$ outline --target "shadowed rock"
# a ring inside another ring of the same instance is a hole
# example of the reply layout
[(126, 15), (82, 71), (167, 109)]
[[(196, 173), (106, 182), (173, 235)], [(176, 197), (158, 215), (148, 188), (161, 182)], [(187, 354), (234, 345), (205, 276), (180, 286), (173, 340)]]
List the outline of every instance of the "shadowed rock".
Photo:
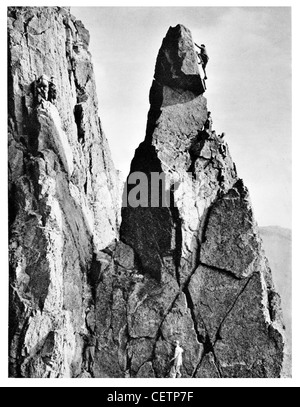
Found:
[(166, 85), (172, 88), (185, 90), (185, 91), (189, 90), (198, 95), (205, 91), (200, 77), (198, 65), (191, 32), (187, 28), (179, 24), (175, 27), (170, 27), (165, 38), (164, 39), (157, 58), (154, 77), (157, 82), (161, 85)]

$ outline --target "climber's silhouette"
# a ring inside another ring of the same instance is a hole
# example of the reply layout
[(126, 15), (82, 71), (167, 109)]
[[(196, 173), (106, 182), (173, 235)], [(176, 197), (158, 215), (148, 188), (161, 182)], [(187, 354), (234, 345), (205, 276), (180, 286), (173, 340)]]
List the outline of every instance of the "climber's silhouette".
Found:
[(204, 75), (204, 79), (207, 80), (206, 70), (206, 66), (208, 62), (209, 58), (207, 53), (206, 48), (204, 44), (202, 44), (199, 46), (195, 43), (196, 46), (200, 49), (200, 53), (197, 52), (197, 56), (199, 57), (199, 64), (201, 64), (203, 69)]

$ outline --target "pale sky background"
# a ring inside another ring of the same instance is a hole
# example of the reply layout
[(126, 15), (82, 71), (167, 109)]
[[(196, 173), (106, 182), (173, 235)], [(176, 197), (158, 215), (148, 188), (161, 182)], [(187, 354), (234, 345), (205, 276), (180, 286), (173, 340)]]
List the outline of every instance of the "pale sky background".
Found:
[(135, 149), (144, 139), (149, 105), (148, 96), (153, 77), (156, 58), (163, 39), (169, 27), (182, 23), (191, 30), (195, 42), (206, 44), (210, 59), (207, 67), (208, 79), (205, 93), (217, 133), (225, 131), (231, 154), (237, 166), (238, 173), (249, 189), (257, 221), (261, 226), (272, 225), (291, 227), (291, 13), (289, 7), (72, 7), (71, 12), (84, 23), (91, 35), (90, 49), (93, 59), (99, 105), (99, 113), (105, 133), (109, 141), (115, 165), (127, 177)]

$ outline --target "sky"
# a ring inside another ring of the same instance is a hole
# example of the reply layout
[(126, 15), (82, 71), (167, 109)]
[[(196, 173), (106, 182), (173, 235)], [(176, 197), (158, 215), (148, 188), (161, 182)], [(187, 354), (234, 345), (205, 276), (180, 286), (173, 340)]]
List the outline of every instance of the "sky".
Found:
[(191, 30), (194, 42), (205, 43), (210, 57), (207, 69), (207, 90), (204, 95), (207, 99), (208, 108), (212, 113), (214, 128), (217, 133), (225, 132), (231, 154), (236, 164), (238, 173), (249, 189), (256, 219), (260, 226), (275, 225), (291, 228), (291, 11), (289, 7), (72, 7), (71, 12), (84, 23), (91, 36), (90, 49), (94, 66), (99, 107), (99, 115), (112, 152), (115, 165), (126, 178), (136, 148), (144, 140), (149, 102), (149, 92), (153, 77), (156, 58), (163, 39), (169, 27), (181, 23)]

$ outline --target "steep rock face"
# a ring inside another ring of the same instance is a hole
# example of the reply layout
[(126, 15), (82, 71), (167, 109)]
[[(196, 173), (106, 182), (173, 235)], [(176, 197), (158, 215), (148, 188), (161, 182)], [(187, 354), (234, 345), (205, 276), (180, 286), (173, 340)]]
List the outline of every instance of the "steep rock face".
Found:
[[(156, 342), (152, 355), (152, 366), (157, 377), (169, 376), (174, 339), (179, 340), (184, 350), (182, 377), (279, 377), (282, 369), (284, 344), (279, 295), (275, 291), (270, 270), (262, 248), (247, 189), (239, 178), (225, 141), (214, 133), (202, 129), (207, 117), (206, 100), (203, 95), (205, 88), (199, 74), (191, 33), (184, 27), (179, 25), (169, 29), (158, 55), (154, 79), (150, 93), (150, 107), (145, 141), (136, 150), (123, 199), (121, 239), (135, 250), (140, 272), (144, 277), (135, 290), (140, 299), (139, 308), (128, 309), (129, 333), (132, 337), (154, 338)], [(147, 175), (150, 187), (154, 172), (164, 173), (166, 190), (170, 195), (170, 206), (150, 205), (156, 192), (152, 190), (141, 199), (142, 206), (134, 207), (130, 204), (130, 195), (135, 193), (131, 176), (138, 171)], [(134, 331), (130, 325), (134, 321)]]
[[(147, 183), (163, 174), (167, 194), (150, 188), (151, 193), (141, 196), (142, 206), (132, 207), (130, 197), (135, 187), (130, 181), (124, 190), (121, 231), (118, 241), (119, 209), (118, 179), (98, 117), (92, 66), (88, 50), (89, 35), (83, 24), (71, 16), (67, 8), (53, 7), (10, 7), (9, 12), (9, 167), (10, 237), (10, 376), (22, 377), (169, 377), (176, 339), (184, 349), (182, 377), (280, 377), (284, 346), (279, 298), (274, 289), (270, 270), (263, 253), (247, 190), (238, 177), (226, 143), (214, 134), (203, 130), (207, 115), (205, 84), (200, 77), (191, 32), (181, 25), (169, 29), (158, 55), (153, 83), (150, 92), (150, 108), (145, 140), (137, 149), (132, 162), (130, 175), (145, 174)], [(58, 95), (55, 101), (38, 103), (34, 83), (43, 74), (54, 77)]]
[[(94, 253), (104, 248), (118, 237), (118, 230), (120, 205), (117, 174), (114, 168), (107, 143), (98, 116), (94, 77), (88, 48), (89, 36), (83, 25), (72, 16), (68, 8), (56, 7), (9, 7), (8, 13), (9, 147), (9, 203), (10, 239), (10, 375), (21, 377), (75, 377), (81, 374), (83, 350), (93, 329), (86, 322), (86, 310), (94, 303), (90, 281), (90, 269)], [(36, 81), (42, 74), (53, 77), (57, 93), (56, 100), (52, 103), (46, 100), (38, 102), (36, 92)]]

